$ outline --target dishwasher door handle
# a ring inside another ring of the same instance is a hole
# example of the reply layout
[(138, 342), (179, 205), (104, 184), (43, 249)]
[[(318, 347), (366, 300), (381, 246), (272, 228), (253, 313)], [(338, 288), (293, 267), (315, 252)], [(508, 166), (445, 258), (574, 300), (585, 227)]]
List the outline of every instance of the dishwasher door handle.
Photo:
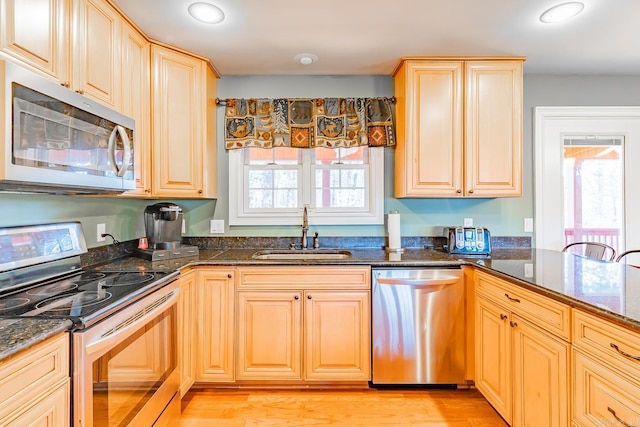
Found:
[(442, 288), (446, 286), (451, 285), (458, 283), (460, 279), (457, 277), (451, 277), (428, 279), (420, 279), (398, 278), (383, 278), (377, 277), (376, 280), (379, 284), (388, 285), (408, 285), (416, 287), (437, 287)]

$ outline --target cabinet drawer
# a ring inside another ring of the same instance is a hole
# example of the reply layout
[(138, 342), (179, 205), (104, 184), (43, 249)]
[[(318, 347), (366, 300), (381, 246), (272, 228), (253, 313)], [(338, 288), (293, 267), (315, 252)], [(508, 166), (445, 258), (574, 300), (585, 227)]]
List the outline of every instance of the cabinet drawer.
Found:
[(39, 399), (56, 383), (69, 377), (69, 339), (66, 333), (50, 339), (33, 348), (29, 349), (10, 358), (0, 365), (0, 419), (31, 401)]
[(573, 319), (573, 344), (587, 353), (602, 358), (603, 362), (609, 363), (634, 377), (640, 376), (640, 334), (626, 329), (578, 310), (574, 310)]
[(476, 289), (478, 293), (483, 294), (506, 307), (513, 312), (527, 319), (538, 326), (568, 341), (571, 335), (570, 322), (570, 307), (566, 305), (518, 286), (482, 272), (476, 271)]
[(616, 426), (628, 425), (635, 426), (640, 425), (640, 385), (618, 374), (575, 349), (573, 353), (574, 376), (573, 385), (574, 404), (573, 409), (573, 424), (581, 426)]
[(370, 289), (370, 267), (307, 266), (283, 267), (271, 267), (247, 267), (238, 269), (238, 288), (298, 289), (318, 288), (327, 289)]

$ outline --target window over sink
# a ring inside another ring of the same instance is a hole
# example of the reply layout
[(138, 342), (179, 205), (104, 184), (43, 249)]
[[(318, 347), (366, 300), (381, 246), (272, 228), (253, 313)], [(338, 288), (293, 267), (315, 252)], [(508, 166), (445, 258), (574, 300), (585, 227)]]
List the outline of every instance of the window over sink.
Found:
[(306, 205), (313, 224), (319, 225), (340, 224), (383, 224), (384, 180), (384, 148), (359, 147), (330, 149), (326, 148), (303, 149), (288, 147), (278, 147), (273, 149), (247, 148), (229, 151), (230, 172), (229, 187), (230, 204), (229, 221), (231, 225), (286, 225), (297, 224)]

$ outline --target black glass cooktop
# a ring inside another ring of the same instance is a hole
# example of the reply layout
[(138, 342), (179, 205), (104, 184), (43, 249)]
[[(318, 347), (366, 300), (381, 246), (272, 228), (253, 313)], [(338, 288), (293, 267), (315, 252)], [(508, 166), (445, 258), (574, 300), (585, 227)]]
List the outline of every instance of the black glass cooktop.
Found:
[(143, 271), (115, 272), (91, 270), (82, 272), (73, 276), (55, 280), (19, 290), (0, 298), (0, 317), (31, 317), (68, 318), (72, 320), (77, 327), (85, 327), (99, 319), (110, 314), (130, 301), (135, 300), (165, 283), (171, 273), (154, 271)]

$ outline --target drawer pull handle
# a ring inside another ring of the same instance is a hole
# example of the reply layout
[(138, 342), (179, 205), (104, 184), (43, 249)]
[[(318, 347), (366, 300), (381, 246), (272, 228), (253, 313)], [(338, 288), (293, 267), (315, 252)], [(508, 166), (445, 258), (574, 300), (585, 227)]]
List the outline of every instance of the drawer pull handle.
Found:
[(508, 316), (504, 314), (500, 314), (500, 318), (501, 320), (505, 320)]
[(517, 322), (510, 321), (510, 325), (511, 327), (515, 327), (518, 326)]
[(520, 303), (520, 300), (517, 298), (513, 298), (508, 295), (510, 294), (504, 293), (505, 297), (511, 301), (518, 303)]
[(616, 415), (615, 411), (612, 408), (608, 407), (607, 408), (608, 412), (610, 412), (616, 420), (624, 426), (629, 427), (635, 427), (632, 425), (627, 423)]
[(619, 349), (617, 345), (613, 343), (610, 343), (610, 346), (614, 349), (620, 354), (628, 358), (636, 361), (640, 361), (640, 357), (631, 355)]

